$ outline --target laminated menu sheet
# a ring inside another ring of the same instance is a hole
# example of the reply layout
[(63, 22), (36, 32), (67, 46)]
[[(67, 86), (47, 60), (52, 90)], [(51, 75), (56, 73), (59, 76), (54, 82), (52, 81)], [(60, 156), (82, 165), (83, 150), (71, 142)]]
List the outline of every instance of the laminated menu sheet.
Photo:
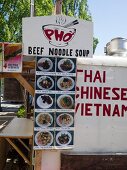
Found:
[(76, 57), (56, 57), (42, 56), (44, 57), (37, 56), (36, 63), (36, 80), (35, 99), (35, 103), (34, 126), (34, 149), (71, 149), (74, 145), (74, 123), (75, 95), (76, 73)]

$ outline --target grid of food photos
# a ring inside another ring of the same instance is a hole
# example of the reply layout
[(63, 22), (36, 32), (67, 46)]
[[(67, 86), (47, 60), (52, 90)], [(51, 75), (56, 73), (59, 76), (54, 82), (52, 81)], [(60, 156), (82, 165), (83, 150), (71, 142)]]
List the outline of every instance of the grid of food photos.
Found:
[(75, 96), (76, 74), (76, 57), (47, 57), (37, 56), (36, 61), (36, 80), (35, 99), (35, 103), (34, 126), (34, 150), (41, 149), (68, 149), (73, 148), (74, 144), (74, 118), (75, 100)]

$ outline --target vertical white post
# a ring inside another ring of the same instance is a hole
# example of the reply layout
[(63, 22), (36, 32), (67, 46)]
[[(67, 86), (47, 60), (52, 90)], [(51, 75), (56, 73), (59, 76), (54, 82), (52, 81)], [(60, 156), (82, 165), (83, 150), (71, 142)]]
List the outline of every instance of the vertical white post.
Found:
[[(41, 166), (41, 170), (60, 170), (61, 166), (61, 152), (60, 150), (56, 150), (52, 151), (48, 150), (50, 151), (43, 151), (42, 153)], [(56, 16), (58, 14), (62, 14), (62, 1), (64, 0), (56, 0), (55, 8), (55, 12)]]
[[(47, 150), (42, 152), (41, 166), (41, 170), (60, 170), (61, 164), (61, 159), (60, 158), (61, 154), (59, 150), (50, 151), (52, 150), (48, 151)], [(38, 170), (40, 170), (39, 168)]]
[(34, 0), (30, 0), (30, 17), (33, 17), (34, 15)]

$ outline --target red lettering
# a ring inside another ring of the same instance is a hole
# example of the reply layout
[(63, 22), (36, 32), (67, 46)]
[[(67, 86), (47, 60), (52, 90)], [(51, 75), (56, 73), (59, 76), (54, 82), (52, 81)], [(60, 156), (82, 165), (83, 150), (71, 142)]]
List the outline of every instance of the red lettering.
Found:
[(75, 107), (75, 108), (76, 113), (80, 105), (80, 103), (77, 103)]
[(90, 99), (93, 99), (93, 87), (90, 87)]
[(74, 34), (75, 33), (66, 33), (63, 38), (63, 41), (66, 42), (70, 41), (72, 38)]
[(64, 33), (65, 32), (61, 31), (58, 33), (58, 30), (55, 30), (55, 35), (56, 41), (61, 41), (63, 37)]
[(54, 33), (54, 31), (50, 29), (45, 29), (44, 31), (49, 40), (51, 40), (51, 37)]
[(109, 100), (110, 99), (109, 92), (111, 89), (110, 87), (104, 87), (103, 90), (103, 99), (108, 99)]
[(94, 104), (94, 105), (96, 109), (96, 116), (99, 116), (100, 112), (100, 107), (103, 105), (101, 104)]
[(115, 105), (112, 116), (118, 115), (116, 116), (120, 117), (120, 114), (118, 105)]
[(81, 116), (85, 115), (84, 114), (84, 103), (81, 103)]
[(77, 94), (78, 91), (79, 93), (79, 87), (76, 86), (76, 95), (76, 99), (79, 98), (79, 94)]
[(91, 70), (90, 69), (88, 74), (88, 70), (84, 70), (84, 82), (88, 82), (86, 81), (93, 82), (91, 81), (96, 82), (97, 81), (101, 83), (105, 83), (106, 81), (106, 72), (104, 71), (102, 72), (102, 76), (100, 72), (101, 71), (96, 71), (95, 75), (94, 76), (93, 78), (93, 71)]
[(103, 71), (103, 83), (107, 82), (106, 81), (106, 71)]
[(91, 109), (92, 104), (88, 103), (86, 103), (85, 108), (85, 115), (88, 116), (92, 116)]
[(121, 88), (121, 100), (127, 100), (127, 88)]
[[(81, 99), (85, 98), (88, 99), (89, 95), (89, 87), (87, 87), (81, 86)], [(86, 97), (84, 97), (85, 94)]]
[(102, 99), (102, 87), (94, 87), (94, 99), (99, 99), (97, 98)]
[(111, 98), (113, 99), (111, 100), (119, 100), (120, 98), (119, 94), (116, 92), (120, 90), (120, 88), (113, 88), (112, 91), (115, 96)]
[(84, 82), (87, 82), (88, 77), (89, 78), (89, 82), (92, 82), (92, 71), (91, 69), (88, 75), (87, 71), (89, 70), (84, 70)]
[(111, 104), (105, 105), (107, 104), (103, 104), (103, 116), (111, 116)]
[(122, 106), (121, 116), (124, 117), (124, 112), (126, 112), (127, 110), (127, 106), (123, 105)]
[(77, 69), (76, 75), (78, 78), (78, 73), (82, 73), (83, 71), (84, 70)]
[(101, 76), (99, 71), (96, 71), (95, 78), (94, 76), (93, 82), (96, 82), (96, 80), (99, 80), (100, 83), (102, 83)]

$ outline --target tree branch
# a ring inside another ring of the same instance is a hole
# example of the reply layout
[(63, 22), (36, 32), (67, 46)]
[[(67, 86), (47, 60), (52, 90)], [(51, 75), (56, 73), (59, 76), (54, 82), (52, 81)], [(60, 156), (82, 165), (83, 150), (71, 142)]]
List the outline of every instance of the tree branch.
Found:
[(64, 0), (56, 0), (55, 10), (55, 14), (62, 14), (62, 1)]

